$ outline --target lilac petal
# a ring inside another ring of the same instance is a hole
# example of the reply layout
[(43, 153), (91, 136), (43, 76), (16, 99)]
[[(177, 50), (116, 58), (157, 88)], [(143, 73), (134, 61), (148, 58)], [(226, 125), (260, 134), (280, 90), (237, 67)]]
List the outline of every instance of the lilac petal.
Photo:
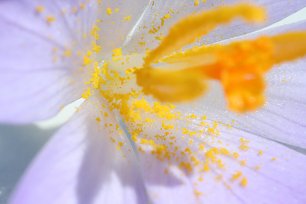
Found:
[[(148, 48), (153, 48), (157, 46), (160, 41), (156, 40), (156, 37), (166, 35), (170, 26), (183, 17), (193, 12), (208, 10), (221, 5), (232, 5), (237, 3), (240, 1), (232, 0), (220, 1), (210, 0), (200, 3), (199, 6), (194, 6), (194, 1), (187, 0), (173, 1), (158, 0), (153, 2), (150, 6), (148, 6), (141, 17), (130, 35), (129, 41), (126, 42), (125, 47), (128, 50), (136, 50), (142, 51)], [(277, 1), (267, 0), (261, 0), (252, 3), (262, 6), (267, 9), (268, 15), (268, 21), (263, 25), (258, 25), (256, 26), (247, 24), (243, 21), (236, 21), (229, 25), (221, 27), (203, 37), (203, 43), (208, 44), (248, 33), (278, 21), (301, 9), (306, 5), (305, 1), (301, 0), (290, 2), (286, 0)], [(164, 26), (161, 26), (161, 20), (166, 14), (170, 14), (171, 18), (164, 20)], [(143, 46), (142, 42), (146, 42), (146, 46)]]
[[(220, 127), (221, 134), (213, 140), (207, 139), (210, 137), (216, 137), (206, 135), (194, 145), (196, 146), (202, 143), (212, 147), (225, 148), (229, 151), (239, 153), (240, 157), (237, 160), (230, 156), (219, 156), (224, 165), (224, 169), (211, 165), (209, 171), (203, 173), (195, 172), (191, 175), (176, 174), (171, 172), (166, 174), (162, 171), (167, 167), (167, 162), (163, 163), (149, 155), (141, 154), (142, 157), (144, 176), (148, 193), (152, 196), (153, 203), (173, 203), (177, 202), (184, 203), (230, 203), (234, 204), (239, 203), (274, 203), (281, 204), (289, 203), (300, 204), (305, 203), (306, 199), (305, 191), (306, 187), (304, 184), (306, 181), (306, 156), (277, 143), (259, 137), (240, 130), (224, 128)], [(247, 178), (247, 186), (240, 186), (240, 179), (232, 180), (232, 176), (238, 171), (242, 172), (242, 175)], [(242, 150), (240, 147), (240, 138), (242, 137), (248, 141), (248, 150)], [(197, 128), (196, 121), (193, 123), (194, 130)], [(193, 154), (201, 154), (195, 150)], [(245, 164), (241, 165), (241, 161), (245, 161)], [(184, 135), (177, 135), (178, 138)], [(199, 194), (195, 195), (194, 190)]]
[[(100, 28), (100, 38), (98, 42), (102, 47), (102, 55), (111, 55), (114, 48), (122, 47), (122, 46), (128, 35), (132, 30), (134, 25), (138, 22), (149, 3), (149, 0), (129, 0), (121, 1), (105, 0), (101, 5), (97, 4), (97, 14), (98, 14), (96, 18), (102, 20), (102, 22), (98, 24)], [(111, 14), (107, 13), (107, 9), (111, 9)], [(127, 20), (125, 18), (131, 18)]]
[[(109, 133), (102, 122), (95, 121), (96, 116), (102, 118), (93, 107), (89, 107), (87, 103), (69, 123), (64, 126), (51, 140), (35, 160), (22, 179), (11, 200), (12, 204), (22, 203), (26, 204), (45, 203), (69, 204), (78, 203), (127, 203), (147, 203), (148, 199), (145, 192), (139, 171), (135, 165), (135, 158), (130, 151), (124, 152), (120, 150), (111, 142), (110, 137), (118, 138), (123, 137), (116, 133)], [(112, 120), (103, 122), (114, 122)]]
[[(0, 54), (1, 58), (0, 71), (0, 104), (1, 108), (0, 121), (5, 122), (24, 123), (47, 118), (55, 114), (65, 105), (79, 98), (82, 90), (72, 81), (72, 73), (71, 68), (78, 68), (70, 60), (63, 57), (64, 48), (69, 46), (72, 40), (70, 35), (68, 34), (67, 29), (59, 15), (59, 8), (55, 6), (55, 2), (51, 5), (50, 1), (27, 1), (5, 0), (0, 2), (0, 15), (1, 39)], [(45, 18), (46, 14), (51, 15), (55, 18), (55, 22), (48, 24)], [(43, 14), (38, 14), (34, 7), (44, 5), (45, 10)], [(43, 4), (49, 2), (48, 5)]]
[(156, 158), (148, 153), (144, 154), (140, 153), (141, 163), (140, 167), (142, 170), (146, 189), (151, 198), (152, 203), (160, 204), (165, 203), (197, 203), (197, 199), (194, 195), (194, 187), (192, 182), (189, 177), (182, 176), (180, 172), (174, 167), (175, 173), (165, 173), (165, 168), (169, 169), (168, 164), (156, 159)]
[[(238, 115), (227, 110), (223, 93), (220, 85), (214, 82), (210, 84), (209, 92), (201, 99), (193, 104), (192, 110), (188, 105), (180, 107), (182, 111), (193, 112), (202, 115), (206, 115), (209, 120), (216, 121), (221, 121), (226, 124), (231, 124), (236, 128), (252, 133), (256, 135), (278, 141), (279, 142), (304, 148), (306, 147), (306, 124), (304, 119), (306, 98), (305, 80), (306, 74), (305, 63), (305, 59), (301, 59), (278, 66), (272, 69), (267, 75), (267, 81), (266, 102), (265, 106), (257, 111), (246, 114)], [(306, 30), (305, 21), (297, 23), (286, 25), (279, 27), (266, 30), (249, 35), (240, 38), (232, 39), (232, 41), (249, 38), (255, 38), (256, 36), (277, 34), (289, 31)], [(227, 43), (228, 41), (223, 42)]]
[[(204, 193), (207, 189), (208, 193), (203, 196), (203, 200), (212, 201), (219, 203), (223, 203), (227, 202), (232, 203), (252, 203), (256, 200), (257, 203), (305, 203), (306, 197), (303, 192), (306, 190), (304, 184), (306, 180), (305, 169), (306, 171), (306, 159), (305, 155), (299, 153), (277, 143), (258, 138), (257, 136), (240, 131), (231, 131), (225, 130), (221, 132), (221, 136), (227, 149), (238, 152), (241, 155), (238, 162), (230, 158), (222, 158), (226, 169), (225, 172), (217, 169), (216, 172), (220, 172), (224, 179), (231, 180), (232, 175), (237, 171), (241, 171), (247, 179), (248, 183), (246, 187), (242, 187), (237, 183), (229, 181), (228, 182), (230, 189), (215, 180), (212, 174), (208, 181), (213, 181), (215, 185), (208, 186), (204, 180), (202, 187)], [(249, 150), (243, 152), (239, 147), (241, 136), (249, 141)], [(243, 161), (247, 161), (245, 166), (241, 166), (239, 161)], [(226, 195), (220, 196), (220, 192), (222, 193), (226, 191)], [(263, 155), (260, 155), (259, 151), (263, 151)]]

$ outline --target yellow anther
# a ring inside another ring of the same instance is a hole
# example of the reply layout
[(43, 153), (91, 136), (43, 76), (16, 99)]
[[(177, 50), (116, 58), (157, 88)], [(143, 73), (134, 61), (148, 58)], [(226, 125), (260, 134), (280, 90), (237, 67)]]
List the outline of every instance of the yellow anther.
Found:
[(301, 32), (297, 32), (287, 33), (275, 36), (271, 38), (272, 42), (274, 46), (273, 53), (273, 57), (274, 63), (280, 63), (296, 59), (302, 57), (304, 57), (306, 53), (306, 31), (299, 31)]
[(157, 98), (161, 101), (174, 102), (190, 100), (195, 98), (203, 94), (206, 90), (206, 85), (201, 76), (197, 74), (191, 72), (179, 71), (168, 71), (160, 69), (145, 68), (140, 70), (136, 71), (137, 77), (137, 83), (143, 87), (143, 92), (146, 94), (151, 94)]
[(259, 7), (252, 6), (247, 4), (240, 4), (235, 6), (227, 6), (216, 8), (215, 10), (207, 11), (197, 14), (191, 15), (180, 21), (171, 28), (168, 35), (164, 38), (160, 45), (154, 50), (151, 53), (145, 60), (146, 65), (150, 64), (161, 58), (166, 56), (188, 44), (194, 42), (197, 38), (201, 37), (211, 31), (219, 25), (223, 24), (228, 23), (232, 20), (237, 17), (242, 17), (247, 20), (255, 22), (262, 21), (265, 19), (265, 13), (263, 9)]
[[(146, 94), (151, 94), (155, 97), (161, 100), (175, 102), (186, 101), (197, 97), (205, 93), (205, 82), (208, 80), (218, 80), (223, 87), (229, 110), (237, 112), (243, 112), (255, 110), (263, 105), (265, 101), (264, 91), (266, 87), (264, 76), (275, 64), (302, 57), (306, 54), (306, 32), (297, 32), (295, 33), (290, 33), (269, 37), (262, 37), (252, 40), (237, 42), (222, 46), (220, 45), (204, 46), (189, 50), (183, 53), (178, 53), (171, 56), (162, 61), (167, 63), (165, 68), (154, 68), (146, 67), (138, 71), (137, 76), (137, 83), (142, 86)], [(182, 90), (191, 90), (191, 83), (182, 84), (188, 80), (192, 81), (192, 86), (196, 88), (193, 92), (183, 91)], [(162, 79), (167, 79), (172, 78), (165, 84)], [(179, 93), (184, 93), (176, 97), (172, 96)], [(177, 65), (180, 69), (173, 70)], [(148, 81), (143, 79), (149, 79)]]

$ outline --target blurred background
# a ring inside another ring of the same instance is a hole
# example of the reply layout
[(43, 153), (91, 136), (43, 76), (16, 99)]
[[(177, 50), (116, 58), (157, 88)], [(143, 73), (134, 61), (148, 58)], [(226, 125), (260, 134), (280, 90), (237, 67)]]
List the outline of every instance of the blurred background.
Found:
[[(18, 181), (28, 166), (35, 156), (43, 146), (62, 124), (66, 122), (74, 112), (76, 106), (80, 104), (79, 100), (63, 109), (57, 116), (49, 120), (27, 125), (16, 125), (0, 124), (0, 204), (5, 204)], [(278, 26), (302, 20), (306, 20), (306, 7), (298, 12), (283, 20), (271, 26)], [(305, 153), (306, 153), (304, 150), (297, 150)]]

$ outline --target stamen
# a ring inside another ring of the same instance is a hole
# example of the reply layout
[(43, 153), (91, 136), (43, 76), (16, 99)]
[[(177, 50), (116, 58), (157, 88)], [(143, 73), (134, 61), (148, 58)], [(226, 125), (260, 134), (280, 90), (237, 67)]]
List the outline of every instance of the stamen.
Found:
[(152, 94), (161, 101), (173, 102), (190, 100), (201, 95), (205, 92), (206, 88), (205, 80), (203, 82), (201, 75), (191, 72), (183, 70), (181, 71), (168, 71), (160, 69), (142, 69), (137, 72), (137, 83), (143, 87), (143, 92), (146, 94)]
[(237, 17), (241, 17), (248, 21), (253, 22), (262, 22), (265, 18), (265, 13), (263, 9), (259, 7), (252, 6), (247, 4), (240, 4), (235, 6), (227, 6), (216, 8), (215, 10), (207, 11), (197, 14), (191, 15), (183, 19), (173, 26), (170, 30), (168, 35), (164, 38), (159, 47), (154, 50), (149, 54), (145, 60), (145, 65), (148, 65), (164, 56), (165, 56), (193, 42), (198, 38), (208, 33), (214, 29), (219, 25), (228, 23)]
[(288, 33), (272, 37), (271, 39), (274, 45), (274, 50), (273, 56), (275, 64), (276, 63), (280, 63), (293, 60), (301, 57), (305, 56), (306, 50), (306, 32), (304, 31), (300, 32)]
[[(264, 92), (266, 88), (264, 78), (265, 73), (271, 69), (273, 65), (303, 57), (306, 53), (306, 32), (299, 32), (283, 34), (271, 37), (260, 37), (254, 40), (249, 40), (236, 42), (226, 45), (221, 45), (203, 46), (191, 49), (184, 52), (173, 53), (187, 44), (193, 42), (197, 38), (207, 33), (216, 27), (217, 25), (227, 23), (235, 17), (240, 16), (251, 21), (258, 21), (264, 19), (264, 13), (262, 9), (257, 7), (242, 4), (231, 7), (221, 7), (212, 11), (202, 13), (190, 16), (182, 20), (173, 27), (161, 43), (162, 44), (146, 56), (143, 68), (136, 72), (138, 85), (142, 86), (145, 94), (150, 94), (162, 101), (171, 102), (178, 102), (191, 100), (204, 94), (207, 89), (207, 80), (216, 80), (220, 82), (223, 87), (225, 96), (230, 110), (237, 112), (244, 112), (254, 110), (264, 105), (265, 99)], [(152, 63), (157, 61), (161, 62), (158, 69), (152, 67)]]

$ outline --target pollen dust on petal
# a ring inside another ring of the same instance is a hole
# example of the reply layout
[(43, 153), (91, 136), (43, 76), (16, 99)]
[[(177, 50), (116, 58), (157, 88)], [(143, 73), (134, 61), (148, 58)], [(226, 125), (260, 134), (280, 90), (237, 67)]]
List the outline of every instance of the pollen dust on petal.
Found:
[[(231, 129), (234, 123), (226, 124), (219, 121), (212, 121), (205, 115), (194, 113), (186, 114), (171, 102), (190, 100), (203, 94), (208, 90), (207, 80), (218, 80), (223, 87), (230, 109), (241, 112), (259, 107), (263, 102), (263, 91), (265, 87), (263, 80), (263, 74), (270, 69), (273, 64), (304, 55), (304, 51), (297, 51), (295, 55), (286, 55), (276, 52), (275, 46), (289, 46), (287, 40), (294, 37), (264, 37), (253, 40), (237, 42), (226, 45), (203, 46), (182, 52), (174, 52), (211, 30), (216, 26), (227, 23), (234, 18), (241, 17), (249, 21), (256, 21), (264, 19), (262, 9), (248, 5), (241, 5), (232, 7), (225, 7), (197, 15), (188, 16), (187, 20), (196, 20), (194, 25), (188, 24), (183, 20), (173, 27), (158, 47), (146, 56), (127, 52), (123, 47), (114, 48), (109, 59), (102, 60), (98, 57), (103, 47), (100, 43), (100, 29), (99, 24), (102, 20), (93, 25), (91, 31), (86, 34), (86, 38), (90, 38), (90, 49), (79, 53), (82, 69), (87, 75), (84, 92), (81, 97), (86, 100), (99, 97), (103, 103), (97, 107), (97, 111), (100, 115), (96, 117), (95, 121), (111, 132), (122, 136), (124, 130), (129, 132), (131, 141), (140, 154), (153, 158), (164, 164), (164, 169), (161, 169), (161, 173), (168, 175), (174, 174), (173, 166), (183, 174), (190, 177), (195, 176), (194, 189), (194, 195), (200, 199), (206, 194), (196, 187), (204, 184), (207, 179), (216, 177), (215, 182), (229, 189), (233, 186), (239, 186), (245, 188), (252, 184), (252, 180), (245, 172), (251, 165), (259, 171), (263, 163), (251, 161), (244, 155), (248, 154), (267, 159), (262, 150), (252, 150), (252, 141), (240, 136), (230, 143), (223, 139), (221, 129)], [(111, 136), (110, 141), (115, 145), (117, 150), (121, 151), (128, 146), (121, 137)], [(120, 124), (124, 123), (125, 127), (106, 121), (114, 115), (120, 118)], [(172, 13), (161, 18), (161, 24), (171, 17)], [(167, 64), (160, 67), (153, 67), (157, 61)], [(215, 17), (220, 14), (221, 10), (224, 15), (218, 22)], [(108, 10), (107, 14), (112, 15), (112, 10)], [(270, 162), (278, 162), (270, 157)], [(151, 93), (155, 98), (149, 97)], [(180, 69), (174, 69), (177, 65)]]

